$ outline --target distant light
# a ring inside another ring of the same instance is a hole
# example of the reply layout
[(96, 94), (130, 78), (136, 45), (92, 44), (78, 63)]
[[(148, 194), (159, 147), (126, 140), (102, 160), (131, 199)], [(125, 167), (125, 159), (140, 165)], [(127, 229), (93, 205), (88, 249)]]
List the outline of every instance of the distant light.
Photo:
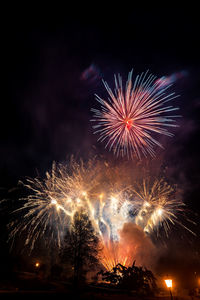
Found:
[(168, 288), (172, 288), (172, 279), (166, 279), (165, 281), (166, 285)]
[(84, 190), (82, 193), (83, 196), (86, 196), (87, 194)]
[(40, 263), (38, 262), (37, 263), (36, 261), (35, 266), (37, 269), (40, 265)]

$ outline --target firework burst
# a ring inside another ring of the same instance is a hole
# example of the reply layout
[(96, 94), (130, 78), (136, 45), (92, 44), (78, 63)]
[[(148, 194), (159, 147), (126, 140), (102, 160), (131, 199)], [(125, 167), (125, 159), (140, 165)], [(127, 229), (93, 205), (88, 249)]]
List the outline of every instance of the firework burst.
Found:
[(34, 178), (27, 178), (25, 182), (20, 182), (31, 193), (26, 197), (19, 199), (24, 203), (21, 207), (14, 211), (13, 214), (16, 218), (16, 213), (20, 216), (8, 224), (10, 232), (8, 239), (14, 241), (14, 237), (21, 235), (24, 231), (26, 234), (26, 238), (25, 245), (29, 246), (31, 251), (33, 250), (35, 243), (38, 239), (46, 236), (48, 237), (47, 242), (49, 244), (53, 242), (59, 247), (61, 246), (66, 229), (69, 226), (74, 214), (76, 210), (90, 205), (87, 195), (89, 195), (92, 199), (92, 189), (95, 187), (98, 176), (98, 167), (97, 163), (94, 171), (93, 161), (91, 159), (88, 163), (86, 168), (81, 160), (79, 164), (72, 158), (69, 165), (65, 166), (61, 164), (57, 164), (53, 163), (51, 171), (46, 173), (46, 179)]
[(175, 118), (179, 116), (171, 114), (179, 108), (167, 104), (178, 96), (173, 93), (168, 93), (168, 90), (171, 86), (171, 84), (165, 85), (160, 81), (156, 81), (156, 77), (151, 74), (149, 76), (147, 72), (137, 76), (134, 82), (132, 82), (132, 70), (128, 76), (126, 86), (124, 91), (122, 83), (122, 79), (120, 75), (114, 76), (115, 80), (115, 89), (114, 93), (105, 81), (103, 81), (105, 87), (109, 95), (109, 97), (107, 101), (96, 95), (96, 99), (101, 105), (101, 109), (91, 109), (94, 114), (92, 121), (96, 123), (93, 127), (95, 129), (94, 133), (99, 133), (99, 141), (106, 142), (105, 147), (113, 150), (117, 156), (127, 156), (132, 158), (136, 156), (141, 159), (141, 154), (155, 156), (154, 146), (156, 145), (163, 148), (160, 142), (154, 138), (154, 134), (173, 136), (173, 134), (168, 131), (166, 127), (177, 127), (175, 123)]
[[(137, 245), (129, 247), (121, 241), (120, 232), (122, 232), (125, 224), (135, 224), (142, 233), (150, 235), (161, 227), (163, 227), (168, 235), (171, 225), (181, 224), (178, 215), (185, 210), (182, 202), (173, 197), (173, 189), (166, 183), (162, 180), (157, 180), (150, 186), (145, 180), (142, 185), (133, 185), (130, 188), (130, 183), (125, 176), (120, 176), (124, 173), (126, 174), (127, 169), (112, 168), (107, 164), (98, 162), (94, 159), (84, 164), (82, 160), (78, 164), (73, 158), (68, 165), (56, 164), (54, 162), (50, 172), (46, 172), (46, 176), (43, 180), (38, 178), (30, 179), (29, 177), (23, 185), (31, 192), (27, 197), (20, 199), (24, 203), (21, 207), (14, 211), (13, 215), (19, 214), (17, 218), (9, 224), (9, 228), (10, 232), (9, 239), (14, 241), (16, 237), (24, 233), (26, 237), (25, 244), (31, 251), (35, 248), (36, 241), (42, 239), (47, 242), (49, 247), (52, 243), (61, 248), (67, 230), (70, 230), (73, 221), (74, 213), (82, 211), (87, 214), (96, 233), (98, 235), (102, 250), (100, 256), (100, 260), (106, 269), (111, 269), (118, 263), (128, 266), (132, 264)], [(113, 182), (113, 173), (117, 181)]]
[(142, 184), (137, 186), (133, 188), (133, 191), (142, 203), (135, 219), (136, 224), (143, 228), (144, 232), (150, 234), (153, 232), (159, 233), (159, 229), (163, 227), (167, 236), (168, 236), (172, 226), (179, 225), (183, 227), (189, 231), (194, 234), (191, 230), (180, 221), (182, 217), (186, 218), (188, 222), (192, 221), (185, 217), (185, 205), (183, 201), (176, 195), (176, 189), (170, 185), (163, 179), (156, 179), (152, 182), (146, 179)]

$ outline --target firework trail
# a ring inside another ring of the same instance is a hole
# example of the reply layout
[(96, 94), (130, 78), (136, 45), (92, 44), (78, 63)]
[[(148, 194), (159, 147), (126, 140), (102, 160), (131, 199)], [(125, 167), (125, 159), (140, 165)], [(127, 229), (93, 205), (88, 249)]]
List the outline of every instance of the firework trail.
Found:
[(51, 172), (46, 172), (46, 179), (34, 178), (34, 179), (28, 177), (25, 183), (20, 182), (32, 193), (24, 198), (19, 199), (25, 203), (18, 209), (14, 211), (14, 215), (18, 212), (22, 217), (9, 223), (10, 237), (11, 240), (18, 235), (26, 231), (26, 238), (25, 245), (29, 245), (31, 250), (33, 250), (36, 241), (41, 237), (48, 236), (48, 243), (54, 242), (60, 248), (66, 229), (69, 225), (75, 211), (79, 208), (88, 203), (87, 199), (85, 196), (89, 191), (92, 196), (92, 188), (94, 188), (98, 177), (97, 164), (95, 171), (93, 165), (92, 160), (88, 161), (87, 167), (83, 167), (83, 162), (78, 163), (72, 158), (68, 166), (53, 163)]
[(162, 179), (154, 179), (151, 183), (149, 179), (144, 179), (142, 185), (136, 185), (133, 187), (133, 191), (142, 202), (143, 203), (140, 208), (135, 219), (136, 224), (143, 228), (144, 232), (148, 233), (155, 232), (159, 234), (160, 227), (164, 229), (166, 236), (168, 236), (172, 226), (178, 224), (182, 226), (186, 229), (190, 231), (190, 229), (182, 224), (178, 218), (184, 216), (185, 210), (185, 205), (182, 200), (180, 200), (176, 194), (176, 189), (170, 185)]
[(114, 93), (105, 81), (102, 81), (109, 95), (108, 100), (105, 100), (96, 95), (96, 100), (101, 104), (101, 109), (90, 109), (94, 114), (93, 119), (90, 121), (97, 123), (92, 127), (96, 130), (93, 132), (99, 134), (98, 140), (106, 143), (105, 147), (113, 150), (117, 156), (127, 156), (128, 158), (136, 156), (140, 159), (142, 154), (145, 156), (150, 155), (155, 156), (154, 146), (156, 145), (163, 148), (160, 142), (154, 138), (154, 134), (173, 136), (173, 134), (168, 131), (166, 127), (177, 127), (174, 119), (180, 116), (172, 114), (175, 111), (179, 109), (168, 104), (169, 102), (177, 97), (174, 92), (168, 94), (168, 91), (172, 84), (166, 84), (162, 81), (156, 81), (156, 77), (152, 74), (148, 75), (148, 71), (137, 76), (134, 82), (132, 82), (132, 71), (128, 74), (128, 79), (124, 91), (122, 83), (122, 79), (120, 75), (114, 76), (115, 80), (115, 89)]
[(137, 245), (130, 247), (121, 242), (120, 234), (125, 224), (130, 223), (135, 224), (145, 234), (149, 235), (160, 228), (164, 228), (167, 235), (170, 229), (170, 225), (181, 224), (177, 215), (184, 211), (184, 204), (172, 197), (173, 189), (162, 180), (157, 180), (150, 186), (144, 181), (142, 185), (129, 186), (127, 177), (121, 175), (128, 170), (113, 168), (106, 163), (101, 163), (94, 159), (85, 164), (81, 160), (78, 164), (73, 158), (67, 166), (53, 163), (51, 172), (47, 172), (44, 180), (38, 178), (32, 179), (28, 178), (24, 184), (31, 193), (26, 198), (22, 198), (23, 205), (13, 213), (19, 213), (20, 217), (9, 224), (10, 233), (9, 239), (13, 241), (18, 236), (23, 233), (26, 235), (25, 245), (30, 247), (31, 252), (34, 248), (35, 244), (38, 239), (45, 238), (48, 244), (54, 243), (60, 248), (67, 230), (70, 230), (73, 221), (73, 217), (76, 212), (84, 210), (87, 214), (97, 235), (99, 236), (102, 252), (99, 259), (106, 269), (111, 269), (118, 263), (128, 266), (132, 264), (136, 251)]

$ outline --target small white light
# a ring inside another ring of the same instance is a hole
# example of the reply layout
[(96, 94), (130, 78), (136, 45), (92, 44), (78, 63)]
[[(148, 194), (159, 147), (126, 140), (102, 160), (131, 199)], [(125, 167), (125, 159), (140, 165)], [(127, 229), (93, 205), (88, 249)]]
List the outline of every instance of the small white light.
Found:
[(160, 217), (162, 215), (163, 211), (160, 207), (157, 211), (157, 213)]
[(52, 204), (56, 205), (57, 203), (58, 202), (54, 199), (52, 199), (51, 201), (51, 205)]

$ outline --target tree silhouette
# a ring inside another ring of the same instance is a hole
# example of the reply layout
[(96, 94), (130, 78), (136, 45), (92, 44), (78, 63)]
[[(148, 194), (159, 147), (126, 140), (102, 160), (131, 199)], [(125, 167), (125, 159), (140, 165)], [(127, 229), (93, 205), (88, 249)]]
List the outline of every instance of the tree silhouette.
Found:
[(98, 263), (99, 242), (98, 238), (95, 233), (90, 220), (89, 219), (87, 214), (83, 212), (76, 212), (74, 215), (72, 224), (69, 231), (67, 232), (61, 254), (62, 260), (70, 263), (73, 270), (73, 276), (75, 287), (80, 283), (80, 281), (84, 281), (87, 271), (92, 270)]
[(101, 271), (97, 274), (102, 275), (102, 280), (103, 280), (112, 284), (116, 286), (117, 287), (128, 290), (132, 290), (143, 294), (153, 294), (156, 289), (156, 279), (151, 271), (147, 269), (140, 266), (139, 267), (135, 265), (135, 260), (133, 264), (131, 267), (126, 267), (120, 264), (118, 264), (110, 271)]

